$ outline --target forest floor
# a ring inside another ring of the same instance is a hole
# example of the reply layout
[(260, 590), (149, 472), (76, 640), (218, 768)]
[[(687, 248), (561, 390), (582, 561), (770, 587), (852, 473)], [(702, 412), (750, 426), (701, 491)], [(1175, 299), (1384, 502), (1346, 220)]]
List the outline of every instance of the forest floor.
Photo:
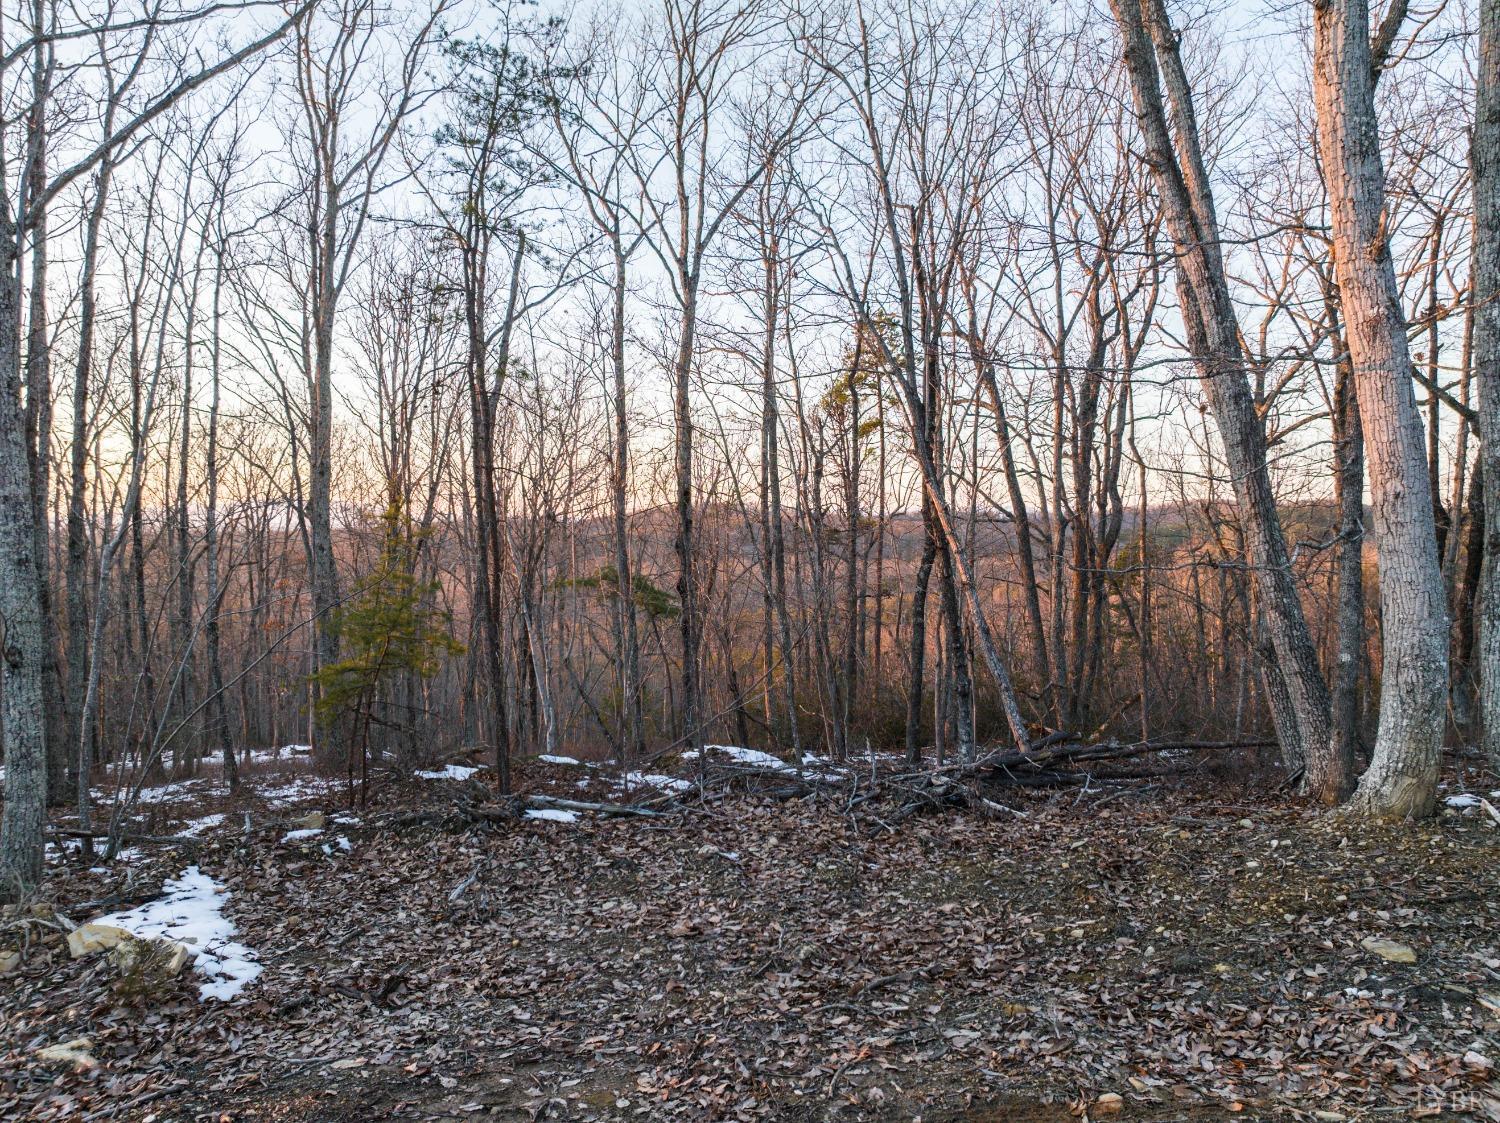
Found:
[[(381, 780), (366, 808), (287, 837), (307, 810), (340, 811), (345, 789), (312, 776), (305, 759), (257, 763), (233, 799), (212, 776), (147, 792), (143, 833), (192, 832), (194, 844), (141, 844), (108, 869), (54, 853), (46, 901), (75, 923), (148, 899), (193, 863), (227, 890), (224, 911), (264, 969), (232, 1002), (201, 998), (193, 970), (127, 997), (108, 953), (73, 959), (47, 905), (4, 922), (0, 944), (28, 943), (21, 963), (0, 979), (0, 1118), (61, 1120), (869, 1120), (1500, 1119), (1500, 831), (1477, 805), (1404, 827), (1362, 826), (1268, 794), (1227, 806), (1224, 779), (1141, 790), (1005, 792), (1010, 811), (916, 814), (891, 827), (834, 792), (789, 799), (742, 791), (666, 805), (660, 817), (440, 821), (456, 803), (483, 798), (477, 779)], [(523, 778), (528, 789), (597, 800), (606, 790), (600, 773), (533, 764)], [(87, 1059), (78, 1065), (44, 1062), (38, 1050), (79, 1038)], [(1394, 940), (1414, 952), (1415, 963), (1391, 962), (1361, 941)]]

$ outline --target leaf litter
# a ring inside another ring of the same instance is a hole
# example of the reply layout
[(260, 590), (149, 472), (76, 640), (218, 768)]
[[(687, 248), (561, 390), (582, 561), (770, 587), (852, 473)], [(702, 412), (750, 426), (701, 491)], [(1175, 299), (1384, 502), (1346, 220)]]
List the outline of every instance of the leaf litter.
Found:
[[(71, 961), (59, 936), (33, 940), (0, 991), (0, 1118), (344, 1120), (355, 1101), (369, 1118), (416, 1119), (1064, 1119), (1105, 1115), (1123, 1119), (1464, 1117), (1500, 1120), (1494, 1066), (1500, 1051), (1500, 831), (1466, 809), (1415, 826), (1367, 827), (1269, 797), (1234, 807), (1187, 788), (1140, 793), (1128, 804), (1048, 792), (1008, 792), (1020, 815), (915, 814), (890, 830), (827, 793), (777, 798), (749, 787), (706, 802), (695, 788), (640, 793), (660, 813), (647, 819), (573, 812), (569, 830), (533, 829), (517, 814), (443, 827), (413, 816), (459, 798), (434, 784), (390, 782), (332, 848), (283, 848), (285, 791), (248, 831), (228, 801), (191, 841), (222, 916), (262, 972), (233, 1002), (200, 1002), (194, 977), (147, 1005), (119, 999), (106, 955)], [(97, 912), (81, 906), (135, 894), (146, 909), (174, 868), (170, 850), (102, 876), (73, 866), (51, 879), (59, 912), (81, 922)], [(37, 1051), (85, 1039), (97, 1064), (62, 1073)], [(577, 769), (537, 768), (531, 790), (576, 793)], [(303, 806), (328, 806), (328, 788), (301, 781)], [(1416, 962), (1392, 962), (1369, 947), (1410, 947)]]

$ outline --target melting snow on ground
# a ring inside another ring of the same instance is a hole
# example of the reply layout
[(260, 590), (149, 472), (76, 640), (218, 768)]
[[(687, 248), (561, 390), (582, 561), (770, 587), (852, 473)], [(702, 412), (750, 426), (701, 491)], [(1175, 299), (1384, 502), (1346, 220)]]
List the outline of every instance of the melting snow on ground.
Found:
[(615, 781), (615, 786), (633, 787), (648, 786), (665, 791), (684, 791), (691, 790), (693, 785), (690, 781), (670, 776), (657, 774), (647, 774), (633, 771), (627, 773), (619, 780)]
[(224, 814), (215, 813), (191, 820), (177, 832), (185, 836), (197, 836), (205, 831), (221, 825), (225, 820)]
[(352, 850), (352, 844), (346, 836), (340, 835), (335, 840), (334, 844), (324, 843), (321, 848), (325, 855), (332, 856), (335, 844), (341, 851), (347, 852)]
[[(706, 745), (705, 750), (711, 757), (716, 754), (743, 765), (769, 771), (797, 774), (797, 767), (767, 752), (743, 747), (724, 745)], [(819, 781), (831, 781), (847, 778), (847, 769), (830, 760), (809, 753), (805, 758), (801, 773), (804, 779)], [(697, 760), (697, 752), (691, 750), (682, 754), (683, 760)]]
[[(299, 744), (290, 744), (274, 748), (256, 749), (238, 754), (237, 761), (242, 766), (253, 766), (291, 760), (296, 757), (310, 757), (312, 750), (311, 745)], [(222, 757), (205, 758), (205, 764), (222, 766)]]
[(525, 818), (529, 819), (568, 823), (575, 823), (579, 820), (577, 813), (572, 811), (559, 809), (528, 809), (525, 813)]
[(146, 804), (173, 802), (194, 798), (199, 794), (193, 781), (180, 781), (154, 787), (144, 788), (140, 791), (137, 799), (139, 803)]
[(549, 764), (569, 766), (576, 766), (580, 765), (580, 761), (572, 757), (550, 754), (544, 754), (537, 757), (538, 761)]
[(418, 770), (413, 774), (418, 778), (428, 780), (441, 780), (448, 779), (462, 781), (470, 778), (480, 771), (479, 767), (464, 766), (453, 764), (449, 764), (440, 770)]
[(1449, 796), (1444, 799), (1445, 805), (1450, 808), (1461, 809), (1478, 806), (1481, 798), (1469, 792)]
[(255, 794), (269, 802), (289, 803), (323, 796), (341, 784), (338, 780), (309, 777), (278, 786), (262, 789), (252, 788)]
[(281, 841), (284, 843), (307, 840), (319, 836), (324, 832), (319, 828), (303, 828), (289, 831), (284, 834)]
[(185, 869), (180, 877), (164, 882), (164, 896), (136, 908), (98, 918), (95, 922), (120, 927), (143, 939), (164, 939), (184, 944), (193, 955), (195, 968), (209, 980), (199, 987), (201, 998), (233, 999), (263, 971), (255, 952), (233, 939), (236, 929), (221, 911), (228, 893), (194, 865)]
[[(795, 772), (795, 767), (771, 754), (762, 751), (742, 747), (723, 745), (706, 745), (704, 750), (711, 755), (717, 753), (741, 764), (778, 771)], [(691, 751), (682, 754), (684, 759), (696, 759), (696, 752)]]

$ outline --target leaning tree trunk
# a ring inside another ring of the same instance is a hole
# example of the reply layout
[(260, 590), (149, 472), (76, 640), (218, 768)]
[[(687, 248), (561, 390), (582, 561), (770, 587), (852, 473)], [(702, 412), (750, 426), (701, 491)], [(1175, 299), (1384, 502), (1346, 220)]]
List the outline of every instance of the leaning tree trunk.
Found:
[(1331, 214), (1334, 258), (1367, 453), (1380, 572), (1383, 648), (1379, 730), (1372, 758), (1353, 800), (1357, 809), (1380, 817), (1397, 818), (1426, 815), (1433, 809), (1446, 708), (1448, 627), (1423, 436), (1412, 385), (1412, 366), (1388, 238), (1384, 175), (1374, 104), (1367, 0), (1314, 0), (1314, 92), (1319, 146)]
[(1500, 0), (1481, 0), (1479, 26), (1479, 65), (1471, 156), (1475, 213), (1474, 232), (1474, 305), (1473, 369), (1478, 383), (1481, 479), (1475, 483), (1483, 488), (1483, 564), (1477, 599), (1478, 649), (1472, 665), (1479, 667), (1482, 743), (1492, 768), (1500, 769)]
[[(1275, 664), (1267, 674), (1281, 674), (1289, 706), (1276, 728), (1289, 768), (1305, 764), (1307, 788), (1328, 803), (1341, 798), (1349, 783), (1330, 753), (1329, 697), (1292, 575), (1290, 559), (1269, 478), (1265, 434), (1247, 378), (1237, 322), (1221, 254), (1217, 218), (1197, 130), (1192, 95), (1162, 0), (1112, 0), (1142, 131), (1145, 159), (1156, 183), (1165, 222), (1177, 251), (1178, 282), (1187, 337), (1222, 440), (1246, 535)], [(1162, 96), (1163, 81), (1173, 109), (1174, 142)]]

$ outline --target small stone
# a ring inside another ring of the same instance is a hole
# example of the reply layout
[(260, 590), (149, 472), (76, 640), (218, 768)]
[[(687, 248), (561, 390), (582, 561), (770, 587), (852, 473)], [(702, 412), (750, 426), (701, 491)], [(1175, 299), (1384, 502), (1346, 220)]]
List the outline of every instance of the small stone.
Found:
[(1361, 942), (1361, 946), (1366, 950), (1373, 953), (1390, 962), (1406, 964), (1414, 964), (1418, 961), (1415, 952), (1411, 947), (1402, 943), (1384, 938), (1366, 937)]
[(1494, 1067), (1492, 1061), (1484, 1055), (1471, 1049), (1463, 1055), (1462, 1061), (1467, 1067), (1482, 1071), (1488, 1071)]
[(16, 970), (20, 965), (22, 958), (20, 951), (9, 950), (0, 952), (0, 975), (6, 975)]
[(1238, 821), (1238, 825), (1243, 828), (1251, 828), (1254, 826), (1254, 822), (1248, 818), (1243, 818)]
[(45, 1062), (57, 1064), (72, 1064), (79, 1070), (96, 1067), (98, 1062), (91, 1055), (91, 1041), (87, 1038), (78, 1038), (59, 1044), (45, 1047), (36, 1051), (37, 1058)]
[(1124, 1103), (1123, 1097), (1117, 1093), (1109, 1092), (1100, 1095), (1095, 1102), (1094, 1107), (1096, 1111), (1102, 1114), (1119, 1112), (1123, 1109)]
[(124, 940), (132, 938), (132, 934), (125, 929), (112, 925), (91, 922), (82, 925), (70, 932), (67, 939), (71, 956), (76, 959), (92, 953), (111, 949)]

